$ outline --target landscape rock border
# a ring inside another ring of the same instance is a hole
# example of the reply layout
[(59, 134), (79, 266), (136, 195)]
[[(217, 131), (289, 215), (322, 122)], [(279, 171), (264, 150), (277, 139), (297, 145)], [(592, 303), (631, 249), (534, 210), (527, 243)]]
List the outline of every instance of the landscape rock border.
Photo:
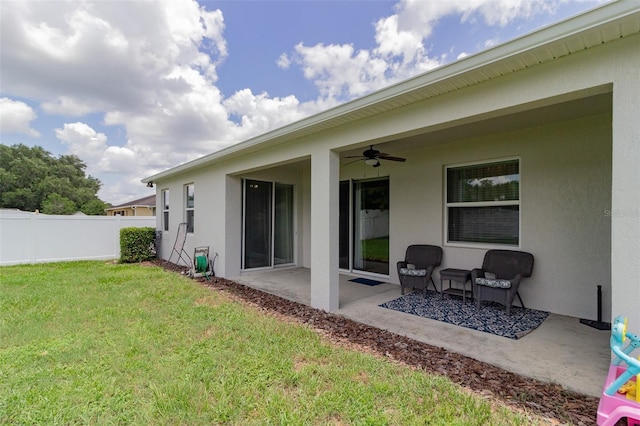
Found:
[[(494, 398), (512, 407), (536, 414), (549, 420), (550, 424), (595, 425), (599, 398), (570, 391), (557, 384), (548, 383), (522, 376), (460, 354), (362, 323), (274, 295), (219, 277), (199, 278), (198, 282), (213, 290), (225, 292), (235, 298), (283, 319), (307, 325), (332, 342), (392, 359), (410, 367), (445, 376), (456, 383), (487, 398)], [(154, 260), (155, 264), (170, 271), (186, 274), (186, 268), (161, 260)]]

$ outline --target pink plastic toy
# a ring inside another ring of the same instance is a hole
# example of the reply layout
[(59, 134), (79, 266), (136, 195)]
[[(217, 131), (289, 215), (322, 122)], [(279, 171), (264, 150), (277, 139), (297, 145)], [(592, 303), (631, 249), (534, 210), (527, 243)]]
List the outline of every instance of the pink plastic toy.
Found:
[[(597, 423), (601, 426), (614, 426), (621, 418), (627, 418), (627, 426), (640, 426), (640, 390), (639, 386), (640, 380), (640, 360), (631, 357), (632, 352), (640, 347), (640, 336), (627, 332), (627, 319), (622, 317), (617, 317), (612, 326), (612, 335), (610, 341), (611, 350), (615, 356), (611, 363), (600, 400), (597, 415)], [(629, 344), (624, 346), (627, 339)]]

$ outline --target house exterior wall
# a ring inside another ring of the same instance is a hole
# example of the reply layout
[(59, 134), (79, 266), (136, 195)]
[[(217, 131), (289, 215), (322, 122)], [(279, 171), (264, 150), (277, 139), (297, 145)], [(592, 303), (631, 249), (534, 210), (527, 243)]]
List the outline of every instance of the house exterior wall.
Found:
[(116, 210), (107, 210), (107, 216), (114, 216), (118, 215), (125, 216), (155, 216), (155, 210), (153, 207), (141, 206), (136, 206), (134, 207), (123, 207)]
[[(170, 203), (169, 211), (170, 223), (168, 234), (169, 238), (163, 238), (163, 253), (171, 254), (175, 239), (176, 233), (179, 223), (186, 222), (185, 185), (194, 184), (194, 232), (187, 234), (184, 250), (192, 257), (195, 247), (209, 246), (211, 253), (219, 253), (214, 266), (217, 275), (222, 275), (225, 271), (227, 247), (228, 233), (234, 234), (240, 230), (235, 228), (240, 222), (238, 217), (236, 224), (226, 216), (227, 205), (235, 206), (240, 198), (240, 194), (235, 198), (226, 196), (228, 185), (224, 171), (219, 169), (200, 169), (194, 173), (180, 176), (169, 181), (158, 184), (159, 190), (169, 189)], [(162, 217), (158, 215), (158, 228)], [(237, 216), (241, 210), (237, 206)], [(176, 261), (176, 256), (171, 260)], [(228, 193), (233, 194), (233, 190)]]
[(623, 315), (628, 318), (630, 330), (637, 329), (640, 325), (640, 122), (638, 118), (640, 99), (640, 79), (637, 74), (640, 67), (640, 39), (636, 37), (635, 52), (619, 59), (621, 68), (629, 70), (626, 75), (622, 73), (617, 75), (614, 84), (613, 117), (613, 157), (612, 196), (610, 217), (612, 229), (612, 280), (613, 284), (612, 296), (613, 316)]
[[(193, 183), (195, 194), (194, 233), (188, 234), (185, 244), (185, 250), (191, 257), (195, 246), (209, 246), (212, 253), (218, 253), (215, 266), (217, 276), (236, 276), (241, 272), (242, 196), (242, 179), (255, 179), (294, 185), (295, 221), (295, 259), (297, 265), (310, 267), (308, 254), (309, 240), (308, 232), (309, 222), (308, 216), (309, 210), (309, 183), (304, 180), (308, 177), (310, 165), (303, 161), (291, 167), (283, 166), (278, 168), (250, 169), (238, 175), (238, 171), (248, 167), (243, 160), (234, 160), (213, 168), (203, 168), (191, 173), (187, 173), (156, 183), (159, 193), (168, 188), (170, 198), (169, 231), (163, 233), (162, 245), (164, 258), (168, 259), (174, 245), (178, 224), (185, 221), (185, 205), (184, 184)], [(162, 229), (162, 216), (157, 215), (157, 228)], [(171, 260), (176, 261), (177, 255)]]
[(521, 294), (527, 306), (572, 316), (596, 318), (596, 285), (602, 285), (604, 300), (604, 315), (607, 319), (611, 313), (611, 242), (610, 221), (606, 214), (611, 199), (611, 115), (607, 113), (559, 123), (550, 124), (415, 150), (392, 153), (409, 159), (404, 164), (385, 163), (378, 169), (367, 168), (358, 163), (350, 170), (343, 170), (342, 178), (360, 179), (366, 176), (363, 172), (388, 174), (390, 181), (390, 279), (398, 283), (395, 262), (403, 258), (406, 247), (411, 244), (431, 244), (443, 246), (444, 254), (441, 269), (450, 267), (469, 269), (480, 267), (486, 250), (497, 246), (460, 247), (446, 244), (444, 166), (478, 161), (482, 162), (517, 157), (520, 161), (520, 200), (521, 222), (520, 249), (535, 255), (534, 275), (522, 283)]
[[(640, 35), (634, 35), (462, 89), (289, 143), (247, 149), (244, 155), (219, 161), (214, 165), (157, 181), (158, 190), (170, 188), (173, 236), (179, 220), (173, 206), (182, 209), (182, 184), (194, 182), (196, 190), (196, 233), (188, 237), (187, 246), (220, 244), (225, 249), (216, 272), (229, 277), (239, 272), (240, 242), (240, 178), (261, 173), (277, 176), (293, 162), (303, 163), (296, 175), (298, 203), (298, 265), (326, 270), (322, 275), (312, 276), (312, 296), (316, 287), (315, 306), (331, 308), (338, 302), (332, 284), (338, 272), (331, 256), (338, 243), (325, 237), (333, 235), (334, 201), (338, 190), (327, 183), (346, 178), (389, 174), (391, 203), (390, 242), (392, 263), (403, 256), (406, 245), (417, 241), (443, 245), (443, 167), (450, 164), (513, 157), (521, 159), (521, 249), (535, 254), (536, 260), (533, 277), (525, 281), (521, 294), (528, 306), (595, 320), (595, 285), (603, 285), (605, 320), (620, 313), (639, 323), (640, 221), (637, 216), (613, 217), (605, 211), (632, 211), (640, 205), (639, 193), (640, 123), (636, 116), (640, 89), (636, 76), (640, 65)], [(518, 113), (534, 113), (534, 109), (613, 91), (613, 111), (560, 122), (554, 120), (518, 130), (496, 132), (482, 137), (464, 132), (465, 126)], [(424, 145), (392, 154), (411, 158), (404, 164), (386, 163), (382, 169), (340, 169), (340, 177), (334, 175), (335, 152), (424, 133)], [(484, 249), (445, 247), (444, 266), (473, 267), (481, 264)], [(458, 136), (443, 143), (432, 144), (428, 133), (447, 128), (462, 129)], [(323, 295), (322, 280), (328, 281)], [(391, 280), (397, 281), (391, 266)]]

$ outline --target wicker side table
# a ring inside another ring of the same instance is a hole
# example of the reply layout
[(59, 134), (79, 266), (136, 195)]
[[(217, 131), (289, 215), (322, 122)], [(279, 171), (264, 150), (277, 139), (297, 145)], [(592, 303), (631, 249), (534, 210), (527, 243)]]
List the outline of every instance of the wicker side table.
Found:
[[(452, 268), (448, 268), (440, 271), (441, 291), (441, 295), (446, 294), (462, 296), (463, 303), (466, 303), (467, 289), (467, 283), (471, 283), (471, 271), (469, 270)], [(452, 282), (456, 282), (461, 284), (461, 288), (456, 288), (452, 287)], [(473, 285), (471, 285), (470, 292), (470, 299), (473, 299)], [(446, 290), (444, 286), (444, 281), (449, 281), (449, 286)]]

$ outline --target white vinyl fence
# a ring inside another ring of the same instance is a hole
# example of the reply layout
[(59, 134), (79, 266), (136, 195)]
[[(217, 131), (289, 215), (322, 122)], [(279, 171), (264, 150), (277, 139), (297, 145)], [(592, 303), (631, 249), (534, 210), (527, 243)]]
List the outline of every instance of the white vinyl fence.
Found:
[(118, 259), (120, 255), (120, 243), (119, 239), (120, 229), (130, 227), (156, 227), (156, 217), (86, 216), (67, 216), (32, 214), (12, 214), (5, 211), (0, 214), (0, 266), (7, 265), (80, 260)]

